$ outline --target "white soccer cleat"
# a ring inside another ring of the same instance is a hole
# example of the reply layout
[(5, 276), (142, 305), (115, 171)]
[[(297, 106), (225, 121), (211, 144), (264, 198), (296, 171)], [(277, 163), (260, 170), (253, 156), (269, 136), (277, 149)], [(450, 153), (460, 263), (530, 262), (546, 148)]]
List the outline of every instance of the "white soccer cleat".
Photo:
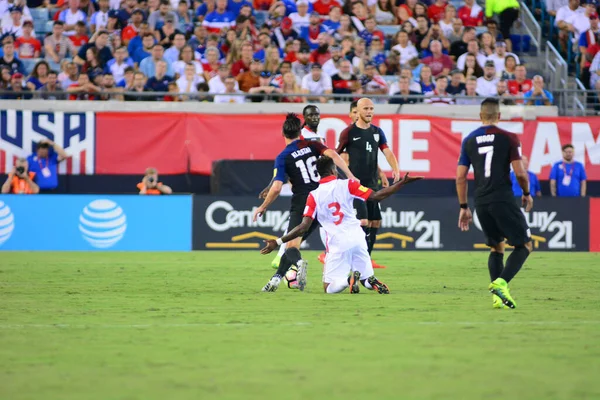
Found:
[(275, 292), (278, 288), (279, 285), (281, 281), (281, 278), (273, 276), (271, 279), (262, 289), (262, 292)]
[(303, 292), (305, 288), (307, 283), (307, 271), (308, 263), (304, 260), (300, 260), (297, 264), (298, 270), (296, 280), (297, 278), (298, 289)]

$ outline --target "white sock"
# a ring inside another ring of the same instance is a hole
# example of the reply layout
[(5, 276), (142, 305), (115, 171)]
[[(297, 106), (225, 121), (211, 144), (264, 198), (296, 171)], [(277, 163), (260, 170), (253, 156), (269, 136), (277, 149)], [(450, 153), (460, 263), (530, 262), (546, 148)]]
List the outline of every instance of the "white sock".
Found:
[[(283, 243), (280, 247), (278, 253), (278, 257), (281, 258), (285, 252), (287, 247), (287, 243)], [(287, 230), (286, 230), (282, 236), (288, 235), (287, 234)]]
[(320, 235), (320, 237), (325, 248), (327, 248), (327, 236), (326, 232), (324, 228), (320, 227), (319, 229)]
[(368, 282), (368, 279), (365, 279), (363, 285), (366, 288), (370, 290), (374, 290), (373, 289), (372, 285)]
[(327, 288), (327, 293), (330, 294), (338, 293), (342, 291), (348, 287), (349, 286), (347, 280), (338, 280), (340, 281), (330, 283), (328, 287)]

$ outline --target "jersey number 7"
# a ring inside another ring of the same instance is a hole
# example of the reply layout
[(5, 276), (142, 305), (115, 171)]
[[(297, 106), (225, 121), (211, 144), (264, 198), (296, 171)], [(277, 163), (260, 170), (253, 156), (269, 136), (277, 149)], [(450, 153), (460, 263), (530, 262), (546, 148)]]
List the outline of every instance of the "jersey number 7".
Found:
[(485, 146), (478, 148), (479, 155), (480, 154), (485, 154), (484, 169), (484, 175), (487, 179), (491, 176), (491, 172), (492, 160), (494, 152), (494, 147), (492, 146)]

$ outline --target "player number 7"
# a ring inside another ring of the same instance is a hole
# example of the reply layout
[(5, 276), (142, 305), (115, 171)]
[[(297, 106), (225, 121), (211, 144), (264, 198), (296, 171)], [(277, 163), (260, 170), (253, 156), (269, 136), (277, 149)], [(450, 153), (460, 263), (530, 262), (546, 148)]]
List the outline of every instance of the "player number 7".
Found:
[(344, 213), (340, 212), (341, 207), (339, 203), (337, 202), (333, 202), (335, 203), (330, 203), (328, 206), (329, 209), (333, 209), (332, 211), (332, 215), (338, 217), (340, 218), (334, 222), (335, 225), (339, 225), (342, 221), (344, 217)]
[(484, 169), (484, 176), (488, 179), (491, 175), (491, 168), (493, 155), (494, 151), (494, 147), (492, 146), (483, 146), (478, 149), (479, 154), (485, 154)]

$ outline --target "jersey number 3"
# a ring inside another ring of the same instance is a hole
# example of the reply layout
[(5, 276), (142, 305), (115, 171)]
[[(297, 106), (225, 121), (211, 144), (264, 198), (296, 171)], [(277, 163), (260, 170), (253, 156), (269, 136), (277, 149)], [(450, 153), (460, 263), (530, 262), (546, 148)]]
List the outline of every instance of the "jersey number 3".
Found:
[(328, 208), (332, 210), (332, 215), (339, 218), (337, 220), (333, 221), (335, 225), (338, 225), (342, 223), (344, 216), (344, 214), (340, 211), (341, 207), (339, 203), (337, 202), (333, 202), (335, 203), (329, 203)]
[(317, 171), (316, 166), (316, 157), (312, 156), (305, 161), (299, 159), (295, 164), (300, 170), (305, 183), (310, 183), (311, 181), (315, 182), (319, 182), (320, 178)]
[(478, 148), (479, 155), (480, 154), (485, 154), (484, 169), (484, 174), (485, 178), (489, 178), (491, 175), (492, 157), (493, 159), (494, 147), (492, 146), (485, 146)]

